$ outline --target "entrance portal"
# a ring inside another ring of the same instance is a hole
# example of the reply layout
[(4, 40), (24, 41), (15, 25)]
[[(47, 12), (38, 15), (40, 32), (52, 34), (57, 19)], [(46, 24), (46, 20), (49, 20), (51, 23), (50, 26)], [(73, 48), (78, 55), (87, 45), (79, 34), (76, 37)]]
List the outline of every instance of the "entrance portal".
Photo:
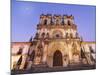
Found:
[(62, 66), (63, 64), (62, 57), (62, 53), (58, 50), (54, 53), (53, 58), (53, 66)]

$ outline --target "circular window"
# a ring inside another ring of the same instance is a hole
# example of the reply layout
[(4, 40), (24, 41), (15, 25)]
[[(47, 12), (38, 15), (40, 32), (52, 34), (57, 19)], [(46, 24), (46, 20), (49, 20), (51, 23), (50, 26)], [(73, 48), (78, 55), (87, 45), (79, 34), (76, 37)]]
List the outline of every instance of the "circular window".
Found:
[(62, 32), (60, 31), (54, 31), (53, 34), (53, 38), (62, 38)]

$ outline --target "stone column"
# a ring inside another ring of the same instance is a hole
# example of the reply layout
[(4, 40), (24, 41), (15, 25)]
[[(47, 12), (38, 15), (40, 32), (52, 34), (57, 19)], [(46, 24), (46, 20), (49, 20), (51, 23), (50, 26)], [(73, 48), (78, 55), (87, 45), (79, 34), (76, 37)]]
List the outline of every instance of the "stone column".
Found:
[(69, 52), (68, 50), (69, 54), (69, 60), (70, 62), (74, 59), (71, 58), (73, 57), (72, 53), (72, 49), (70, 44), (69, 43), (68, 48)]
[(63, 56), (63, 67), (67, 67), (68, 65), (69, 59), (67, 54)]
[(45, 63), (46, 63), (47, 55), (47, 46), (49, 45), (45, 44), (43, 52), (42, 62)]

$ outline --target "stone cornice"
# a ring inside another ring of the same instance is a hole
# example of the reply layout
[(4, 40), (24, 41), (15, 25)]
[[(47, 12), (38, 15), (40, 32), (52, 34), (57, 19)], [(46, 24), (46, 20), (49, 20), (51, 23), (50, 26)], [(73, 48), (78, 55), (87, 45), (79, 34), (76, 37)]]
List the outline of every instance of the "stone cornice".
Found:
[(77, 30), (77, 26), (75, 25), (69, 25), (71, 26), (67, 25), (42, 25), (38, 24), (37, 27), (37, 29), (47, 28), (48, 29), (58, 28), (62, 29), (60, 28), (65, 29), (70, 29), (71, 28)]

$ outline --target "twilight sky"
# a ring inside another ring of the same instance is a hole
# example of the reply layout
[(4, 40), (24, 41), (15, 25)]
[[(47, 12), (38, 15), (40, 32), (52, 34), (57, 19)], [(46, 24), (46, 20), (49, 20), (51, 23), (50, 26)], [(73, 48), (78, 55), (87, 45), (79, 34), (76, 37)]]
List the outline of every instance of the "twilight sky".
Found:
[(25, 42), (29, 41), (30, 37), (35, 35), (36, 29), (36, 27), (39, 22), (39, 17), (42, 13), (45, 14), (49, 14), (47, 13), (54, 15), (54, 14), (58, 14), (62, 15), (64, 14), (71, 15), (71, 14), (73, 15), (75, 19), (75, 23), (77, 26), (79, 35), (82, 36), (84, 41), (95, 41), (95, 37), (96, 29), (95, 31), (96, 27), (95, 29), (96, 23), (95, 19), (96, 17), (96, 7), (94, 6), (88, 6), (80, 5), (64, 4), (48, 3), (33, 2), (29, 2), (19, 1), (12, 0), (11, 13), (11, 21), (12, 19), (11, 26), (12, 42)]

